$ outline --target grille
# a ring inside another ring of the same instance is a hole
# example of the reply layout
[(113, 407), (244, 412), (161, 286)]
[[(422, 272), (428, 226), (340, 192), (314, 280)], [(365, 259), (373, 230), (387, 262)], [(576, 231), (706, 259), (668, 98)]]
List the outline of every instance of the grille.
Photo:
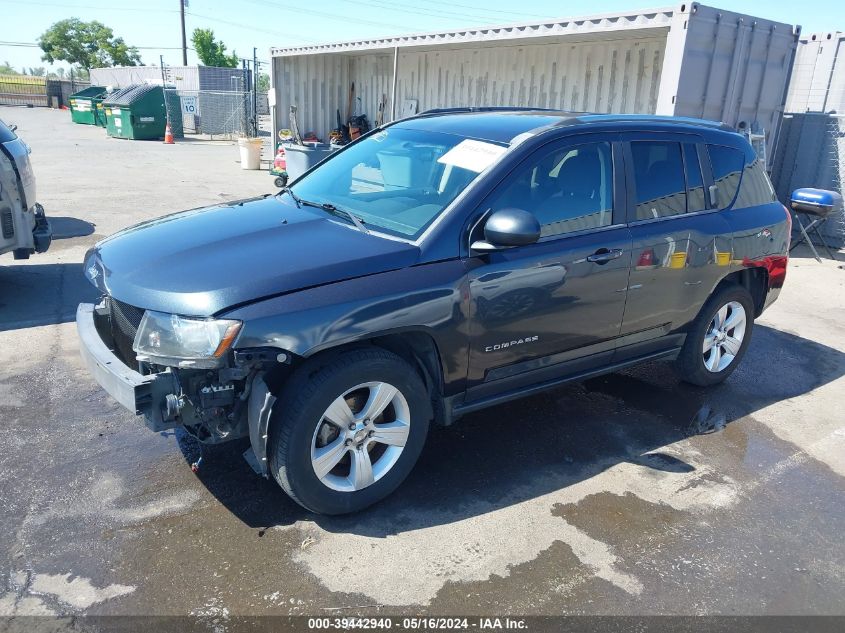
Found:
[(111, 333), (117, 353), (123, 362), (130, 367), (135, 368), (136, 364), (136, 355), (132, 348), (133, 342), (145, 310), (130, 305), (110, 297), (108, 301), (111, 329)]
[(0, 224), (2, 224), (2, 232), (3, 238), (8, 239), (14, 236), (14, 228), (12, 212), (10, 208), (4, 208), (0, 214)]

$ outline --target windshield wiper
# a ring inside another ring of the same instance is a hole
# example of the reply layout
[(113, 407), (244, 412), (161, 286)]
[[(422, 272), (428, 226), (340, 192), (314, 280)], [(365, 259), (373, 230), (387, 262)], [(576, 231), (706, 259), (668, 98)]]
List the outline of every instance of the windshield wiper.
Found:
[(370, 234), (364, 225), (364, 221), (347, 210), (340, 208), (330, 203), (320, 203), (302, 199), (298, 201), (303, 205), (319, 208), (333, 215), (345, 218), (352, 222), (359, 230), (366, 234)]
[(285, 193), (289, 194), (296, 204), (297, 208), (301, 208), (302, 200), (295, 195), (290, 187), (285, 186), (280, 190), (279, 194)]

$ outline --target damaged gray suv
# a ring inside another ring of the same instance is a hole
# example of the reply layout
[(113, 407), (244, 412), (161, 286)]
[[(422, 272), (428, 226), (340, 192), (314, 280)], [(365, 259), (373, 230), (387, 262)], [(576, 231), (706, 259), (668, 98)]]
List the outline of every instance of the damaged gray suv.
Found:
[(100, 303), (79, 305), (77, 325), (86, 366), (106, 391), (156, 431), (180, 427), (208, 445), (249, 437), (248, 460), (259, 475), (274, 478), (293, 499), (314, 512), (336, 514), (360, 510), (393, 492), (416, 464), (431, 424), (449, 424), (464, 414), (580, 379), (647, 361), (672, 361), (683, 379), (702, 387), (724, 381), (741, 361), (751, 338), (755, 318), (776, 299), (785, 278), (791, 220), (747, 140), (721, 124), (689, 119), (483, 108), (431, 112), (376, 129), (327, 158), (277, 194), (171, 215), (127, 229), (100, 242), (85, 256), (84, 273), (103, 295)]
[(47, 252), (52, 240), (52, 230), (42, 205), (36, 202), (35, 179), (29, 156), (31, 148), (16, 135), (16, 125), (8, 126), (0, 119), (0, 255), (11, 251), (15, 259), (27, 259), (33, 254)]

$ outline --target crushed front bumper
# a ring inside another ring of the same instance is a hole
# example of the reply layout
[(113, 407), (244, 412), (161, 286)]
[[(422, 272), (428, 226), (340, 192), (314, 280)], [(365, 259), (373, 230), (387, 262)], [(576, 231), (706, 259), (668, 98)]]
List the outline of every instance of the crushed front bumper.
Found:
[(144, 375), (126, 366), (112, 351), (102, 339), (95, 323), (96, 305), (83, 303), (77, 308), (76, 321), (82, 358), (93, 377), (111, 396), (123, 406), (137, 415), (144, 415), (147, 426), (156, 431), (176, 425), (167, 423), (167, 396), (178, 392), (178, 382), (170, 369), (160, 373)]
[(33, 231), (34, 248), (36, 253), (45, 253), (49, 248), (52, 241), (52, 229), (43, 207), (41, 204), (36, 203), (33, 210), (35, 219), (35, 225)]

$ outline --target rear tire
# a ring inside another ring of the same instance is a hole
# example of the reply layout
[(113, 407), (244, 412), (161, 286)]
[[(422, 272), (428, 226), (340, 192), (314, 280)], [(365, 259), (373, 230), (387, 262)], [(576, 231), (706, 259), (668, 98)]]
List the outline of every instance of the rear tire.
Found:
[(723, 382), (736, 368), (743, 358), (751, 339), (754, 315), (754, 305), (751, 295), (744, 287), (732, 284), (718, 289), (708, 300), (691, 326), (676, 363), (677, 371), (682, 380), (698, 386), (710, 386)]
[(311, 512), (330, 515), (356, 512), (381, 500), (394, 491), (411, 471), (421, 452), (428, 432), (430, 408), (426, 389), (420, 377), (410, 365), (394, 354), (378, 348), (364, 348), (341, 353), (325, 365), (306, 364), (296, 372), (283, 389), (271, 415), (268, 454), (270, 469), (275, 479), (291, 498)]

